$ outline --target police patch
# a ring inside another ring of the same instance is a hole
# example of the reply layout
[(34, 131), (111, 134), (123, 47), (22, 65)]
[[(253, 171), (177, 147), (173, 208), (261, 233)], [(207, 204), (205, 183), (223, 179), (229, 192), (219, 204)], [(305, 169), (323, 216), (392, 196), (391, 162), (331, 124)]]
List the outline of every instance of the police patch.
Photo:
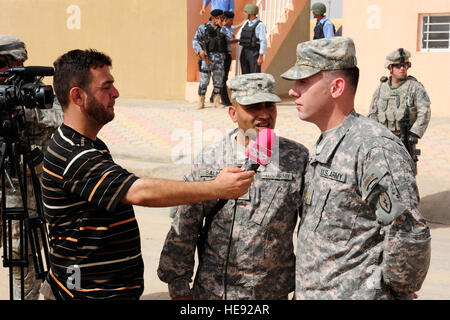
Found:
[(379, 202), (380, 206), (385, 212), (390, 213), (392, 208), (392, 203), (389, 196), (386, 192), (382, 192), (379, 198)]

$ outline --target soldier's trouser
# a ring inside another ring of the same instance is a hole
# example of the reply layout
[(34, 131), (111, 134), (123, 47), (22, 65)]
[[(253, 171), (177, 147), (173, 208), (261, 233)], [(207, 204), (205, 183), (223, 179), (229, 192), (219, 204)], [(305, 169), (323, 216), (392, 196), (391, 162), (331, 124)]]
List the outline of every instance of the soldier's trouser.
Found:
[[(39, 290), (42, 281), (35, 278), (35, 269), (33, 260), (31, 254), (31, 247), (29, 243), (28, 237), (25, 233), (23, 234), (24, 240), (28, 241), (28, 267), (24, 267), (24, 300), (38, 300)], [(20, 223), (16, 220), (12, 220), (12, 241), (13, 259), (20, 259)], [(6, 189), (7, 208), (14, 207), (23, 207), (22, 200), (18, 186), (18, 182), (14, 184), (17, 189), (16, 193), (12, 193), (12, 191), (8, 186)], [(21, 280), (20, 282), (21, 275), (21, 271), (20, 267), (13, 267), (14, 300), (21, 300)], [(28, 179), (27, 184), (27, 197), (28, 195), (27, 203), (30, 217), (36, 214), (36, 204), (34, 200), (34, 194), (31, 179)], [(3, 237), (2, 232), (7, 232), (7, 226), (2, 227), (2, 221), (0, 218), (0, 248), (2, 244)], [(1, 248), (1, 255), (3, 255), (3, 248)]]
[(242, 74), (255, 73), (260, 73), (261, 71), (261, 66), (258, 66), (257, 62), (259, 55), (259, 49), (252, 49), (244, 47), (243, 47), (241, 52), (240, 57), (241, 70)]
[(230, 100), (229, 100), (227, 84), (228, 76), (230, 70), (232, 59), (231, 55), (230, 53), (226, 53), (224, 66), (224, 70), (223, 85), (221, 95), (222, 103), (225, 104), (230, 104)]
[(210, 81), (211, 74), (212, 74), (214, 90), (213, 91), (214, 94), (220, 94), (223, 86), (224, 65), (225, 59), (225, 53), (218, 52), (214, 52), (209, 54), (210, 63), (209, 67), (204, 60), (201, 61), (200, 76), (200, 80), (198, 92), (199, 96), (205, 95)]

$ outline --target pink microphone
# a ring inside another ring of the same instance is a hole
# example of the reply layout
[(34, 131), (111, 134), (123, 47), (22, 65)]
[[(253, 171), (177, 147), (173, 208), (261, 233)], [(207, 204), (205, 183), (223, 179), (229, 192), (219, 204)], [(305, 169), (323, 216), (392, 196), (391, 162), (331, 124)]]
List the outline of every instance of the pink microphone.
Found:
[(251, 141), (245, 153), (246, 157), (249, 159), (245, 167), (244, 171), (252, 170), (256, 171), (260, 165), (265, 166), (267, 165), (269, 161), (272, 154), (271, 148), (275, 145), (276, 139), (276, 135), (274, 131), (268, 128), (260, 130), (260, 131), (255, 141)]

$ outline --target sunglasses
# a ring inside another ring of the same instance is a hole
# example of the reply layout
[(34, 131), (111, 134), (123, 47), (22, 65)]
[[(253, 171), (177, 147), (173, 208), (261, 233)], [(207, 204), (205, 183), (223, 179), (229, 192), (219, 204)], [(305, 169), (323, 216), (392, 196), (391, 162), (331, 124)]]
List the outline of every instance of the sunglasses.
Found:
[(411, 63), (409, 62), (405, 63), (392, 64), (394, 65), (392, 66), (398, 69), (400, 69), (402, 67), (409, 68), (411, 65)]

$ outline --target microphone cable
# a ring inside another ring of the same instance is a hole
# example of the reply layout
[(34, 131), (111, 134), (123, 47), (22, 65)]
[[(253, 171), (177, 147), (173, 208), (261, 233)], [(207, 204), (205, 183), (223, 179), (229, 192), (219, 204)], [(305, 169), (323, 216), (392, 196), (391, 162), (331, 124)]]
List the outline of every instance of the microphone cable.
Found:
[(229, 238), (227, 248), (226, 258), (225, 263), (223, 279), (224, 295), (224, 300), (227, 300), (227, 279), (228, 265), (231, 248), (232, 237), (234, 226), (236, 212), (237, 206), (237, 200), (238, 202), (237, 198), (235, 201), (234, 208), (232, 216), (231, 229), (230, 227)]

